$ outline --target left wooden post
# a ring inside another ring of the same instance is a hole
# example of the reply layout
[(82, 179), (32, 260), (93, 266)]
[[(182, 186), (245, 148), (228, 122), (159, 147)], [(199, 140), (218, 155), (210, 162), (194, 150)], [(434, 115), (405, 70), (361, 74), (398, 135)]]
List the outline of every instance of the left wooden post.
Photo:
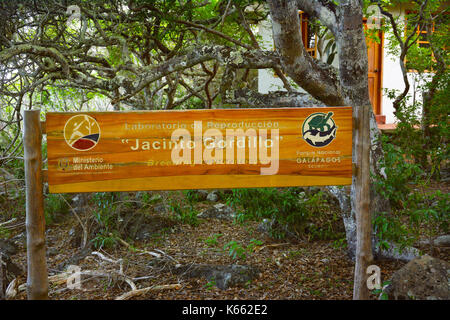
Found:
[(27, 295), (29, 300), (39, 300), (48, 299), (48, 276), (46, 260), (45, 235), (45, 224), (43, 194), (42, 155), (42, 135), (40, 119), (40, 109), (24, 110), (24, 157), (26, 192), (26, 219), (27, 241)]

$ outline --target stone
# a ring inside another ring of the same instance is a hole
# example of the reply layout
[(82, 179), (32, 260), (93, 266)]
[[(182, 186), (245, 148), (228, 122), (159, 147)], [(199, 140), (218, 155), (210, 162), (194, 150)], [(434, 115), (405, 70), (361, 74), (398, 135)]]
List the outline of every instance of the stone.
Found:
[(217, 192), (218, 191), (213, 191), (208, 194), (206, 199), (209, 201), (213, 202), (217, 202), (219, 200), (219, 196)]
[(165, 214), (169, 212), (170, 207), (168, 205), (164, 204), (158, 204), (153, 207), (154, 212), (160, 214)]
[(285, 237), (291, 239), (298, 240), (298, 236), (293, 232), (290, 231), (288, 225), (283, 225), (279, 223), (274, 219), (263, 219), (263, 220), (259, 225), (258, 224), (257, 231), (262, 233), (271, 238), (272, 238), (279, 232), (283, 233)]
[(82, 244), (82, 236), (83, 232), (80, 226), (78, 225), (75, 227), (73, 227), (69, 230), (67, 239), (70, 245), (74, 248), (79, 248)]
[(26, 246), (27, 238), (26, 232), (25, 231), (17, 235), (10, 239), (12, 241), (17, 245)]
[(230, 220), (234, 218), (236, 214), (234, 210), (230, 207), (224, 204), (220, 203), (218, 203), (213, 206), (213, 207), (206, 209), (196, 216), (199, 218), (207, 218), (226, 219), (230, 219)]
[(9, 256), (11, 256), (15, 255), (18, 251), (17, 245), (12, 241), (10, 240), (4, 239), (0, 239), (0, 252), (1, 252)]
[(441, 236), (440, 236), (435, 239), (434, 240), (434, 245), (442, 247), (449, 247), (450, 245), (450, 235), (443, 235)]
[[(443, 247), (449, 247), (450, 245), (450, 235), (441, 235), (443, 236), (439, 236), (434, 239), (433, 240), (433, 244), (434, 246)], [(429, 245), (430, 243), (431, 242), (427, 239), (424, 239), (419, 242), (420, 245)]]
[(379, 247), (373, 250), (374, 258), (377, 260), (398, 260), (408, 262), (420, 256), (419, 250), (413, 247), (408, 247), (401, 249), (396, 244), (389, 242), (389, 249), (383, 249)]
[(248, 265), (220, 265), (198, 264), (188, 264), (186, 265), (177, 265), (173, 270), (174, 273), (188, 278), (204, 278), (211, 282), (220, 289), (224, 290), (233, 286), (244, 285), (250, 281), (254, 280), (258, 276), (259, 272), (256, 268)]
[(54, 247), (50, 247), (48, 248), (47, 249), (47, 253), (46, 251), (47, 257), (51, 257), (55, 256), (61, 251)]
[(151, 238), (156, 233), (155, 229), (156, 228), (149, 224), (143, 224), (141, 225), (140, 225), (136, 233), (135, 240), (139, 240), (137, 241), (143, 240), (147, 240)]
[(21, 265), (18, 265), (14, 263), (11, 259), (9, 255), (3, 252), (0, 252), (0, 263), (2, 263), (2, 266), (5, 267), (4, 271), (5, 271), (12, 274), (17, 277), (18, 276), (22, 275), (26, 272), (25, 271)]
[[(67, 259), (59, 264), (58, 265), (56, 269), (60, 271), (64, 270), (64, 269), (70, 265), (77, 265), (85, 258), (89, 255), (90, 255), (92, 250), (91, 249), (89, 245), (84, 248), (76, 252), (73, 256), (68, 259)], [(55, 260), (60, 260), (62, 256), (58, 255), (55, 258)]]
[(266, 219), (263, 219), (261, 223), (258, 225), (257, 230), (257, 231), (262, 233), (267, 234), (269, 235), (272, 229), (272, 226), (274, 222), (274, 220), (270, 220), (265, 218)]
[(153, 194), (150, 199), (150, 201), (149, 199), (150, 203), (156, 203), (163, 200), (163, 198), (161, 194)]
[(77, 208), (82, 208), (88, 204), (88, 195), (81, 193), (79, 194), (78, 194), (72, 198), (72, 202), (74, 207)]
[(207, 200), (207, 198), (209, 194), (210, 193), (206, 190), (197, 190), (197, 197), (198, 201), (202, 201)]
[(383, 293), (386, 294), (389, 300), (450, 300), (449, 278), (450, 274), (450, 263), (432, 257), (428, 255), (424, 255), (413, 260), (408, 263), (402, 268), (396, 271), (393, 275), (390, 284), (383, 289)]

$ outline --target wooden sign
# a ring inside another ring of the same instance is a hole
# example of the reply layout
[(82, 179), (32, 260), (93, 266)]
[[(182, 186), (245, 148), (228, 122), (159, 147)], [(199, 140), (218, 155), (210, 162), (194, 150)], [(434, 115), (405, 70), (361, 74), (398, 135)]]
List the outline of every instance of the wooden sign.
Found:
[(46, 120), (49, 189), (51, 193), (156, 190), (225, 188), (307, 186), (316, 185), (347, 185), (352, 183), (352, 107), (334, 107), (327, 108), (216, 109), (206, 110), (112, 112), (47, 113)]

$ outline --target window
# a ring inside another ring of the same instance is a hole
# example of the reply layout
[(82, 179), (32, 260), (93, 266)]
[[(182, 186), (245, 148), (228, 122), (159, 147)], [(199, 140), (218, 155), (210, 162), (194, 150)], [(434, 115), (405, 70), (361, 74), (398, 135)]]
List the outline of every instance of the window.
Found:
[[(305, 12), (301, 11), (299, 11), (300, 24), (301, 26), (302, 41), (306, 50), (311, 57), (316, 58), (317, 56), (317, 44), (318, 38), (317, 34), (314, 30), (313, 26), (308, 20), (308, 16)], [(277, 74), (274, 71), (274, 78), (278, 78)]]
[[(416, 33), (419, 35), (418, 42), (418, 46), (421, 48), (428, 48), (430, 47), (430, 43), (429, 42), (427, 39), (427, 30), (421, 30), (420, 27), (419, 27)], [(435, 32), (434, 31), (434, 22), (431, 29), (431, 33)]]
[(314, 30), (313, 25), (309, 22), (308, 15), (304, 12), (299, 10), (299, 14), (301, 26), (301, 30), (303, 43), (306, 50), (309, 54), (311, 56), (316, 59), (317, 53), (317, 34)]
[[(424, 72), (433, 72), (433, 68), (432, 65), (435, 61), (428, 39), (428, 29), (433, 35), (436, 26), (433, 20), (429, 29), (425, 26), (418, 26), (413, 39), (417, 38), (417, 41), (408, 51), (407, 57), (405, 59), (405, 64), (408, 72), (415, 72), (419, 71)], [(415, 12), (407, 12), (405, 19), (405, 39), (413, 32), (412, 28), (416, 24), (408, 20), (408, 16), (413, 15)]]

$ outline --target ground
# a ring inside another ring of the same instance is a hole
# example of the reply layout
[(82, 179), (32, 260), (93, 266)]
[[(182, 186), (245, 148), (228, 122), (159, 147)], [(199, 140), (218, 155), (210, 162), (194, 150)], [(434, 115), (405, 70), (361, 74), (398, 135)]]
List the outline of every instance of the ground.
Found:
[[(93, 252), (97, 251), (115, 261), (122, 259), (123, 273), (134, 281), (138, 289), (159, 285), (168, 285), (179, 284), (176, 289), (165, 289), (157, 291), (151, 291), (131, 299), (288, 299), (296, 300), (313, 299), (333, 300), (352, 300), (354, 263), (348, 258), (346, 250), (335, 241), (275, 240), (258, 231), (259, 222), (253, 221), (238, 223), (232, 220), (209, 218), (200, 220), (197, 226), (170, 220), (165, 212), (156, 212), (151, 208), (128, 207), (122, 219), (138, 213), (146, 217), (145, 223), (153, 226), (150, 230), (151, 234), (145, 241), (125, 238), (112, 247), (99, 249), (91, 248), (81, 260), (74, 259), (80, 251), (81, 230), (76, 215), (69, 213), (54, 219), (47, 227), (47, 262), (50, 275), (60, 274), (68, 264), (76, 264), (83, 270), (93, 270), (116, 276), (121, 264), (105, 261)], [(155, 264), (155, 257), (147, 252), (156, 252), (177, 264), (250, 265), (257, 269), (258, 276), (253, 280), (241, 285), (222, 290), (204, 278), (188, 278), (175, 274), (168, 268)], [(65, 280), (56, 284), (51, 281), (49, 293), (51, 299), (91, 300), (102, 299), (114, 299), (131, 290), (130, 285), (113, 277), (99, 277), (83, 278), (81, 290), (67, 289)], [(13, 262), (26, 268), (25, 226), (12, 230), (9, 238), (19, 237), (19, 253), (12, 257)], [(394, 271), (402, 267), (406, 263), (398, 261), (376, 261), (382, 272), (382, 281), (388, 280)], [(258, 239), (257, 245), (248, 247), (245, 258), (233, 259), (224, 245), (235, 240), (242, 248), (246, 248), (251, 244), (253, 239)], [(92, 222), (94, 209), (91, 204), (77, 214), (86, 225)], [(447, 247), (430, 253), (427, 247), (422, 247), (422, 251), (449, 262), (450, 252)], [(196, 204), (200, 209), (211, 205), (207, 200)], [(21, 291), (14, 299), (26, 299), (26, 291)], [(25, 283), (25, 275), (18, 279), (19, 285)], [(372, 298), (376, 299), (378, 295), (372, 294)], [(168, 195), (165, 191), (163, 198)]]

